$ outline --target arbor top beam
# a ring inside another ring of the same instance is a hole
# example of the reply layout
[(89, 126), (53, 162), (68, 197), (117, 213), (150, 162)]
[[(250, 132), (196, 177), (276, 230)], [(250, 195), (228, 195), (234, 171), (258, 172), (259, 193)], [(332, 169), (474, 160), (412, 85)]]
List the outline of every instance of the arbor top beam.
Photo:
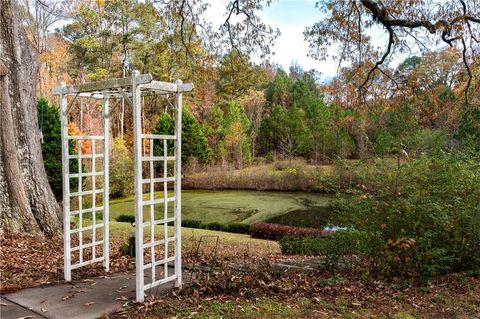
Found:
[(61, 86), (54, 89), (53, 92), (56, 95), (76, 95), (84, 97), (99, 98), (112, 96), (113, 97), (121, 97), (118, 90), (122, 90), (127, 96), (132, 94), (130, 92), (134, 81), (140, 88), (143, 94), (153, 93), (154, 94), (165, 94), (178, 93), (192, 91), (194, 87), (192, 83), (187, 83), (183, 84), (180, 80), (175, 83), (157, 81), (153, 80), (152, 74), (142, 74), (137, 76), (101, 81), (87, 83), (67, 86)]

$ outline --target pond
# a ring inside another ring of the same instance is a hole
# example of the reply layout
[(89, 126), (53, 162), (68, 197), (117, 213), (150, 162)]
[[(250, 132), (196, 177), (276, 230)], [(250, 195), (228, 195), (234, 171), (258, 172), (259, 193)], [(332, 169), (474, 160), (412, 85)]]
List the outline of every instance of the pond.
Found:
[(328, 205), (321, 206), (311, 207), (293, 210), (285, 214), (273, 217), (265, 222), (272, 223), (292, 226), (301, 227), (324, 228), (335, 230), (342, 229), (331, 225), (336, 223), (335, 216), (331, 216), (333, 215), (331, 207)]
[[(323, 194), (295, 192), (276, 192), (229, 190), (216, 191), (204, 190), (184, 190), (182, 193), (182, 219), (186, 219), (199, 220), (203, 223), (217, 222), (222, 224), (235, 223), (245, 223), (250, 224), (255, 222), (271, 220), (278, 217), (289, 213), (288, 217), (278, 220), (285, 222), (285, 218), (292, 219), (296, 219), (294, 212), (301, 212), (298, 216), (304, 218), (309, 214), (324, 214), (328, 205), (334, 197)], [(112, 220), (123, 214), (130, 215), (134, 215), (134, 205), (133, 196), (123, 198), (110, 200), (110, 216)], [(155, 213), (159, 216), (163, 212), (162, 207), (158, 207)], [(160, 196), (161, 192), (155, 195)]]

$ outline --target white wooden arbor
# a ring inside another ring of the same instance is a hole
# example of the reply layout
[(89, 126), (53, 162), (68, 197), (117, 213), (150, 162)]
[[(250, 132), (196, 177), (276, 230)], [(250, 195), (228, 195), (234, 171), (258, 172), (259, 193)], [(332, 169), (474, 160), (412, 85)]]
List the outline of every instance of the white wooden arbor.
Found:
[[(64, 276), (66, 281), (71, 281), (71, 270), (102, 261), (104, 268), (109, 271), (109, 143), (110, 119), (109, 100), (123, 98), (132, 106), (133, 114), (134, 144), (135, 205), (136, 301), (143, 302), (146, 290), (174, 280), (175, 286), (180, 287), (182, 283), (181, 258), (181, 134), (182, 112), (182, 93), (193, 90), (193, 84), (189, 83), (184, 84), (179, 80), (174, 83), (154, 81), (150, 74), (144, 74), (134, 71), (131, 77), (69, 86), (63, 84), (52, 92), (60, 97), (63, 176), (64, 264)], [(142, 128), (142, 95), (169, 94), (175, 95), (174, 124), (174, 135), (145, 134)], [(103, 135), (87, 136), (70, 136), (68, 130), (68, 115), (73, 101), (68, 102), (67, 96), (90, 98), (102, 100)], [(78, 161), (78, 171), (70, 172), (71, 161)], [(86, 154), (82, 150), (82, 143), (88, 143), (91, 152)], [(174, 143), (174, 154), (168, 154), (169, 145)], [(77, 219), (77, 227), (71, 228), (72, 217)], [(154, 155), (154, 146), (162, 152), (161, 156)], [(155, 185), (163, 186), (160, 192), (155, 193)], [(72, 191), (71, 184), (78, 184), (78, 190)], [(86, 243), (86, 234), (91, 236), (90, 242)], [(102, 216), (102, 222), (98, 223), (97, 216)], [(173, 262), (173, 273), (168, 267)], [(76, 146), (72, 155), (72, 142)], [(173, 231), (167, 224), (174, 224)], [(101, 160), (101, 166), (95, 163)], [(73, 178), (76, 182), (70, 183)], [(89, 183), (83, 183), (88, 179)]]

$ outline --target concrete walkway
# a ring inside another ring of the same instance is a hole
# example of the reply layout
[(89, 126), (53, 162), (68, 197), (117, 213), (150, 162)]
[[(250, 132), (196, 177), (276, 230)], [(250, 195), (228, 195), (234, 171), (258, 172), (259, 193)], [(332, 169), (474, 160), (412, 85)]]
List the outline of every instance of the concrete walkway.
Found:
[[(29, 288), (1, 296), (2, 300), (0, 310), (0, 318), (5, 319), (31, 318), (86, 319), (98, 318), (109, 313), (120, 311), (135, 300), (135, 276), (132, 272), (124, 274), (114, 274), (108, 277), (87, 279), (76, 282), (47, 286)], [(160, 296), (174, 287), (174, 282), (172, 282), (152, 289), (150, 293), (156, 296)], [(190, 276), (185, 274), (186, 278)]]
[(300, 261), (294, 260), (286, 260), (275, 263), (272, 266), (272, 270), (275, 272), (279, 272), (300, 271), (298, 270), (305, 271), (311, 271), (320, 269), (322, 265), (326, 262), (324, 257), (310, 257)]
[(13, 318), (22, 318), (26, 319), (27, 318), (41, 318), (43, 317), (37, 315), (36, 313), (25, 308), (21, 306), (11, 302), (1, 297), (0, 300), (0, 318), (4, 318), (8, 319)]

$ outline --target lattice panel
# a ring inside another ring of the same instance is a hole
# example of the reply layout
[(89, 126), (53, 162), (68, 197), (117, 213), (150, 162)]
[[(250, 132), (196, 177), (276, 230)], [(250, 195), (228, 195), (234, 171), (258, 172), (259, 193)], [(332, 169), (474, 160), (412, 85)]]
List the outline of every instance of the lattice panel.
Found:
[(176, 202), (175, 186), (176, 180), (174, 173), (176, 158), (168, 152), (170, 143), (170, 150), (174, 150), (171, 145), (177, 141), (175, 135), (164, 135), (142, 134), (143, 153), (148, 155), (142, 156), (142, 168), (146, 176), (142, 176), (142, 198), (141, 203), (143, 214), (143, 220), (141, 226), (144, 230), (143, 254), (144, 292), (161, 284), (176, 280), (177, 276), (172, 267), (176, 258), (174, 248), (177, 239), (175, 235), (174, 228), (177, 221), (176, 211), (174, 206)]
[(102, 262), (106, 270), (109, 271), (109, 186), (109, 139), (108, 134), (109, 130), (108, 111), (108, 99), (103, 100), (103, 124), (104, 134), (95, 136), (68, 136), (68, 122), (66, 114), (66, 97), (62, 95), (61, 100), (62, 157), (63, 175), (63, 206), (64, 228), (64, 274), (67, 281), (71, 280), (72, 270), (99, 262)]

